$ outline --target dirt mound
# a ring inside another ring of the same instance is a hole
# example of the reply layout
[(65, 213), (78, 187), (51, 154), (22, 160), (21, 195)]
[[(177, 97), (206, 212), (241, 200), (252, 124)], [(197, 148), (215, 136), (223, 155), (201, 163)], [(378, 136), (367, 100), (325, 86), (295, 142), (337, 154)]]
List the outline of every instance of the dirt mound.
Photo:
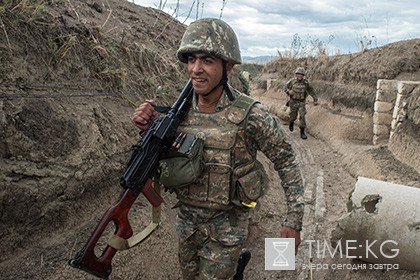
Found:
[(166, 14), (154, 9), (140, 7), (129, 2), (112, 0), (106, 1), (47, 1), (43, 0), (31, 1), (14, 0), (3, 3), (0, 12), (3, 28), (0, 43), (2, 68), (0, 69), (1, 85), (10, 91), (23, 90), (42, 90), (49, 91), (53, 88), (61, 91), (66, 88), (78, 91), (98, 91), (136, 93), (141, 89), (143, 94), (153, 94), (158, 86), (162, 85), (165, 90), (172, 90), (184, 76), (174, 55), (180, 39), (186, 27)]
[(293, 77), (296, 67), (301, 66), (305, 67), (307, 71), (307, 78), (311, 80), (319, 96), (329, 100), (335, 105), (362, 110), (372, 110), (376, 92), (376, 84), (379, 79), (397, 80), (420, 81), (420, 39), (415, 39), (393, 43), (379, 48), (370, 49), (360, 53), (343, 55), (310, 57), (298, 58), (277, 57), (267, 64), (264, 68), (264, 73), (261, 77), (264, 81), (267, 79), (278, 79), (277, 89), (281, 89), (287, 80)]
[[(115, 202), (120, 191), (119, 180), (132, 144), (136, 143), (138, 135), (129, 118), (138, 99), (154, 98), (167, 105), (184, 85), (186, 78), (181, 64), (177, 61), (175, 53), (185, 26), (166, 14), (154, 9), (137, 6), (128, 1), (112, 0), (31, 1), (13, 0), (0, 3), (0, 124), (0, 169), (0, 221), (2, 225), (0, 232), (0, 267), (3, 279), (95, 279), (65, 264), (82, 247), (105, 210)], [(359, 54), (338, 56), (329, 58), (281, 59), (272, 61), (259, 76), (253, 73), (254, 83), (274, 77), (289, 78), (298, 63), (310, 69), (310, 77), (319, 77), (315, 82), (322, 91), (321, 97), (363, 113), (370, 106), (377, 78), (397, 78), (419, 80), (419, 40), (412, 40), (393, 44)], [(321, 113), (309, 115), (309, 120), (323, 117), (323, 124), (329, 128), (328, 133), (320, 127), (313, 125), (313, 138), (305, 145), (321, 147), (322, 155), (296, 142), (307, 168), (307, 176), (313, 176), (312, 164), (325, 166), (332, 192), (337, 194), (337, 204), (329, 208), (328, 228), (336, 216), (344, 211), (345, 200), (354, 180), (354, 168), (362, 164), (350, 156), (343, 156), (343, 150), (327, 144), (333, 136), (349, 143), (356, 142), (366, 149), (367, 129), (355, 134), (344, 129), (333, 130), (337, 119), (328, 117), (337, 113), (337, 108), (326, 107)], [(153, 236), (138, 248), (116, 254), (112, 279), (179, 279), (176, 252), (176, 237), (173, 226), (175, 214), (171, 208), (176, 200), (171, 194), (164, 193), (162, 224)], [(250, 246), (254, 255), (248, 274), (249, 279), (259, 279), (263, 270), (263, 249), (259, 242), (265, 237), (277, 237), (285, 206), (277, 201), (284, 201), (282, 192), (274, 192), (265, 198), (252, 220)], [(377, 164), (398, 166), (398, 162), (386, 152), (374, 148), (366, 164), (373, 173), (400, 183), (409, 178), (414, 182), (417, 174), (407, 167), (404, 172), (393, 171), (383, 175)], [(129, 215), (134, 229), (139, 229), (149, 221), (150, 205), (141, 197)], [(265, 102), (272, 104), (280, 116), (283, 106), (272, 91)], [(265, 162), (273, 187), (278, 180), (269, 163)], [(332, 189), (340, 174), (346, 190)], [(264, 272), (264, 279), (279, 279), (280, 275)], [(284, 277), (294, 277), (302, 271), (284, 273)]]
[(314, 79), (345, 84), (347, 83), (358, 84), (368, 86), (375, 86), (378, 79), (386, 79), (409, 80), (420, 81), (420, 39), (413, 39), (389, 44), (384, 46), (363, 51), (359, 53), (342, 55), (326, 56), (306, 57), (295, 59), (284, 57), (277, 57), (265, 66), (265, 72), (270, 73), (275, 73), (275, 76), (286, 79), (293, 75), (293, 71), (298, 65), (307, 68), (307, 77)]
[[(156, 88), (161, 85), (159, 92), (162, 102), (172, 99), (185, 79), (182, 68), (175, 58), (176, 47), (185, 27), (166, 14), (154, 9), (140, 7), (126, 1), (10, 1), (2, 2), (0, 9), (2, 28), (0, 39), (0, 98), (1, 139), (0, 143), (1, 191), (0, 219), (3, 226), (0, 231), (2, 245), (0, 261), (10, 259), (10, 255), (25, 254), (28, 244), (33, 245), (48, 235), (77, 227), (81, 219), (90, 220), (89, 213), (104, 211), (118, 196), (120, 175), (132, 144), (136, 142), (138, 136), (129, 119), (138, 95), (142, 98), (156, 97)], [(22, 278), (12, 275), (20, 269), (14, 268), (6, 278)], [(85, 229), (76, 229), (72, 234), (93, 228), (92, 223)]]

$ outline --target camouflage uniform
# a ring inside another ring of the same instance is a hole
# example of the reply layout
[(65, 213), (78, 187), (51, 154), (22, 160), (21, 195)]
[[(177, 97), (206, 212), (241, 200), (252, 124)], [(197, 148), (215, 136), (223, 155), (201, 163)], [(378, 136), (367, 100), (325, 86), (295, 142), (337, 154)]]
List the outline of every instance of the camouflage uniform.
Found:
[[(287, 82), (284, 88), (284, 92), (290, 96), (289, 105), (290, 109), (289, 122), (293, 123), (297, 118), (299, 113), (300, 128), (306, 128), (306, 122), (305, 118), (306, 112), (305, 101), (307, 96), (309, 95), (313, 96), (314, 102), (317, 102), (317, 96), (314, 91), (308, 80), (304, 78), (300, 81), (295, 77)], [(301, 74), (305, 74), (303, 68), (298, 68), (295, 73), (304, 72)], [(293, 95), (289, 95), (289, 89), (293, 89), (294, 93)]]
[(281, 131), (278, 119), (270, 115), (264, 106), (250, 97), (236, 91), (227, 84), (226, 63), (240, 64), (241, 60), (239, 46), (235, 33), (224, 21), (216, 19), (200, 19), (189, 26), (184, 34), (177, 55), (180, 61), (186, 63), (189, 54), (197, 52), (209, 53), (223, 60), (223, 78), (216, 87), (223, 86), (224, 93), (218, 102), (214, 113), (201, 113), (197, 104), (197, 97), (194, 93), (191, 110), (178, 129), (179, 132), (194, 134), (200, 133), (205, 135), (203, 152), (204, 170), (192, 184), (174, 189), (179, 200), (178, 206), (177, 229), (179, 236), (179, 258), (183, 279), (231, 279), (234, 275), (241, 249), (247, 238), (250, 207), (264, 192), (264, 179), (260, 164), (256, 159), (258, 150), (262, 151), (274, 164), (274, 168), (278, 171), (287, 198), (288, 212), (284, 225), (301, 230), (303, 213), (303, 183), (295, 156), (291, 147), (286, 141)]
[[(175, 190), (181, 203), (179, 208), (177, 228), (180, 238), (179, 256), (184, 279), (195, 279), (201, 267), (200, 277), (207, 279), (230, 279), (234, 274), (237, 261), (242, 244), (246, 241), (250, 208), (243, 206), (234, 191), (239, 180), (242, 185), (249, 185), (259, 188), (265, 188), (261, 185), (262, 177), (252, 175), (258, 169), (255, 163), (257, 150), (261, 150), (274, 164), (275, 168), (279, 173), (287, 199), (288, 211), (287, 216), (283, 224), (298, 229), (302, 229), (303, 206), (303, 186), (301, 177), (295, 157), (290, 145), (286, 142), (282, 133), (279, 128), (279, 122), (277, 118), (271, 116), (263, 105), (247, 97), (242, 114), (233, 103), (243, 100), (243, 95), (232, 89), (235, 96), (235, 101), (230, 101), (224, 94), (220, 100), (214, 114), (200, 113), (197, 107), (193, 107), (179, 129), (180, 131), (190, 133), (203, 132), (207, 135), (204, 144), (204, 153), (205, 169), (195, 183)], [(256, 193), (260, 190), (250, 190)], [(233, 121), (238, 123), (229, 123)], [(233, 130), (229, 129), (231, 125)]]

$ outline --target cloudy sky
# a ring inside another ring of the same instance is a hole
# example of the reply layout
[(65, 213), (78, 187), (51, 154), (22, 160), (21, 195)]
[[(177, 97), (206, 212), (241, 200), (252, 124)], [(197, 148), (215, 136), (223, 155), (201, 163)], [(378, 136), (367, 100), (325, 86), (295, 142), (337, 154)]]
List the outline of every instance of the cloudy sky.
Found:
[[(420, 38), (420, 6), (418, 1), (412, 0), (389, 1), (377, 0), (223, 0), (128, 0), (139, 5), (149, 7), (158, 8), (165, 3), (163, 10), (169, 14), (175, 16), (181, 22), (188, 24), (197, 18), (212, 17), (221, 18), (230, 24), (237, 34), (243, 56), (258, 56), (267, 55), (276, 56), (279, 52), (283, 55), (301, 55), (315, 53), (317, 48), (325, 49), (329, 55), (351, 53), (359, 51), (364, 48), (373, 48), (397, 41)], [(197, 11), (197, 1), (199, 6)]]

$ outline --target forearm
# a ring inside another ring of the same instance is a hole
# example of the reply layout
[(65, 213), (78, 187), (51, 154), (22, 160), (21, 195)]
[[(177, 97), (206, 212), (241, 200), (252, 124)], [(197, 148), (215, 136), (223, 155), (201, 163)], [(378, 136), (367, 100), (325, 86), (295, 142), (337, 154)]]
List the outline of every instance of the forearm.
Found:
[(287, 212), (283, 222), (283, 225), (300, 230), (302, 230), (302, 224), (304, 212), (304, 208), (303, 193), (304, 189), (302, 184), (301, 186), (294, 186), (293, 188), (289, 187), (288, 189), (284, 188), (285, 194), (287, 198)]
[(302, 229), (302, 222), (304, 211), (304, 199), (303, 201), (304, 187), (303, 182), (298, 165), (294, 161), (290, 163), (285, 163), (280, 167), (275, 167), (278, 171), (286, 198), (287, 212), (283, 225), (291, 227), (300, 230)]
[(318, 101), (318, 97), (313, 88), (314, 87), (310, 87), (308, 91), (308, 93), (311, 97), (312, 96), (314, 102), (317, 102)]
[(302, 227), (302, 221), (304, 204), (303, 199), (304, 187), (297, 159), (291, 145), (286, 140), (280, 128), (280, 123), (278, 118), (270, 116), (266, 110), (258, 106), (252, 110), (248, 121), (247, 132), (248, 137), (252, 138), (256, 148), (262, 151), (274, 164), (274, 168), (278, 173), (286, 196), (287, 208), (287, 218), (284, 224), (300, 230)]
[(299, 165), (294, 152), (290, 144), (283, 139), (275, 138), (273, 134), (274, 143), (278, 144), (269, 151), (263, 151), (270, 159), (274, 164), (274, 169), (278, 172), (282, 187), (283, 187), (286, 198), (287, 210), (287, 214), (283, 224), (284, 225), (300, 230), (302, 229), (302, 223), (304, 207), (304, 199), (303, 201), (304, 188), (303, 181), (300, 170)]

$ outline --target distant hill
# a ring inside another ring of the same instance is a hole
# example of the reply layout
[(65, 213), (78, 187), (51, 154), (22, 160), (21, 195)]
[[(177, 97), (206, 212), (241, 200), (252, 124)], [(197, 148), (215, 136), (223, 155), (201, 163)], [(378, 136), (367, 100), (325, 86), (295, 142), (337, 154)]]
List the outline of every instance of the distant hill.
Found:
[(242, 58), (244, 63), (251, 63), (260, 64), (264, 65), (276, 57), (274, 56), (259, 56), (255, 57), (247, 56), (243, 56)]

